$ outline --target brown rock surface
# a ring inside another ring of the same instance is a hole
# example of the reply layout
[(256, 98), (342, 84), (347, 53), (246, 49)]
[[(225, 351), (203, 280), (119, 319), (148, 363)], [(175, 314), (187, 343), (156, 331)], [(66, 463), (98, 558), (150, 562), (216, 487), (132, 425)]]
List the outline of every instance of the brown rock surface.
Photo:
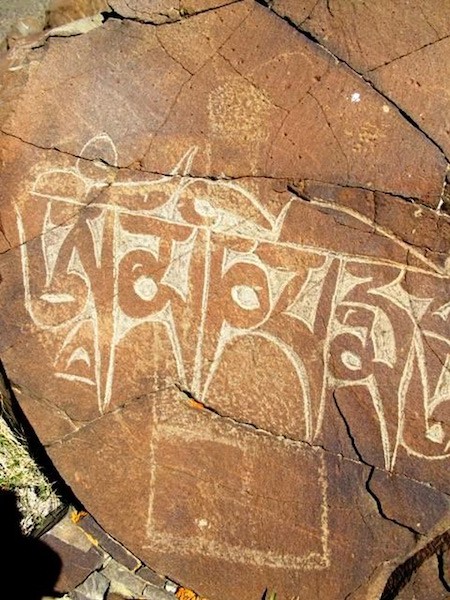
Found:
[(401, 5), (391, 0), (379, 0), (375, 2), (350, 2), (344, 0), (272, 0), (268, 3), (280, 15), (289, 19), (314, 35), (323, 36), (327, 48), (336, 54), (341, 54), (343, 59), (354, 67), (357, 71), (368, 72), (380, 66), (396, 60), (401, 57), (412, 54), (419, 49), (431, 45), (450, 34), (449, 0), (413, 0)]
[[(391, 575), (423, 552), (431, 562), (449, 524), (450, 389), (449, 218), (439, 210), (447, 163), (443, 153), (386, 98), (347, 67), (270, 10), (254, 2), (161, 2), (150, 5), (159, 17), (141, 15), (148, 3), (116, 1), (114, 18), (82, 36), (48, 40), (39, 48), (23, 50), (19, 69), (7, 72), (15, 92), (2, 112), (0, 228), (0, 353), (17, 398), (59, 471), (101, 525), (153, 569), (213, 600), (259, 598), (266, 588), (277, 590), (279, 599), (380, 599)], [(294, 14), (301, 4), (274, 2), (272, 8), (300, 22), (320, 9), (321, 1)]]
[[(444, 151), (449, 158), (450, 154), (450, 67), (448, 59), (450, 52), (450, 38), (446, 37), (441, 40), (419, 49), (414, 52), (373, 70), (370, 76), (375, 85), (389, 97), (395, 99), (396, 104), (414, 119), (423, 130), (427, 132)], [(450, 2), (447, 9), (447, 15)]]
[(274, 0), (267, 3), (281, 16), (287, 19), (319, 41), (337, 57), (346, 63), (403, 111), (446, 153), (447, 159), (450, 155), (450, 77), (449, 66), (450, 0), (414, 0), (404, 3), (383, 0), (375, 2), (356, 2), (345, 0)]

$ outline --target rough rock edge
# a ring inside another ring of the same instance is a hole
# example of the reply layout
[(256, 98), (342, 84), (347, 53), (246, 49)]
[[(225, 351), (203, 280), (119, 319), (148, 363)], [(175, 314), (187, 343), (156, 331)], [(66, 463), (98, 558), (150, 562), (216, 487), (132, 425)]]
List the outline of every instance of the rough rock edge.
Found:
[[(373, 500), (381, 517), (409, 531), (417, 542), (416, 547), (408, 556), (400, 558), (392, 571), (392, 562), (388, 565), (384, 564), (376, 567), (367, 583), (347, 595), (345, 600), (357, 600), (368, 597), (368, 593), (372, 594), (376, 593), (380, 600), (393, 600), (407, 584), (424, 562), (433, 556), (437, 556), (440, 567), (439, 574), (444, 589), (450, 589), (445, 577), (442, 566), (442, 555), (450, 546), (450, 529), (446, 523), (445, 531), (429, 536), (423, 536), (414, 529), (391, 518), (386, 514), (379, 499), (369, 485), (376, 467), (365, 462), (356, 445), (349, 426), (335, 399), (336, 407), (343, 420), (353, 448), (360, 462), (369, 468), (369, 474), (366, 483), (366, 490)], [(33, 41), (26, 46), (25, 51), (32, 51), (45, 46), (50, 38), (60, 36), (70, 37), (83, 34), (111, 19), (136, 22), (156, 26), (169, 24), (240, 2), (243, 0), (232, 0), (226, 3), (192, 13), (183, 13), (181, 9), (176, 16), (156, 15), (156, 19), (143, 19), (135, 17), (125, 17), (114, 11), (102, 14), (103, 21), (99, 23), (99, 15), (79, 21), (91, 21), (92, 27), (84, 28), (84, 24), (60, 27), (43, 33), (38, 40)], [(333, 53), (314, 36), (289, 18), (278, 13), (270, 0), (254, 0), (282, 19), (334, 58), (337, 62), (345, 65), (356, 75), (360, 77), (376, 92), (396, 107), (402, 117), (445, 157), (445, 153), (438, 143), (399, 105), (381, 90), (363, 74), (342, 58)], [(207, 412), (219, 418), (227, 419), (236, 425), (249, 427), (266, 435), (276, 434), (263, 430), (253, 424), (237, 421), (226, 415), (222, 415), (207, 405), (202, 405)], [(78, 158), (76, 154), (65, 152), (56, 147), (41, 147), (3, 130), (2, 133), (43, 151), (55, 151)], [(446, 216), (441, 210), (446, 181), (444, 176), (441, 199), (435, 211), (442, 216)], [(407, 202), (412, 202), (422, 205), (419, 198), (402, 197)], [(364, 191), (388, 193), (381, 190), (358, 187)], [(186, 398), (193, 399), (188, 391), (179, 389)], [(86, 426), (91, 426), (95, 420), (77, 429), (72, 435)], [(144, 172), (160, 175), (166, 174), (140, 169)], [(281, 436), (277, 436), (295, 443), (304, 443)], [(228, 179), (242, 179), (250, 176), (242, 175)], [(277, 178), (261, 176), (258, 179), (272, 179), (281, 181)], [(168, 17), (162, 22), (158, 19), (162, 16)], [(129, 403), (116, 410), (124, 410)], [(329, 452), (326, 448), (320, 447), (324, 452)], [(354, 460), (349, 458), (341, 457), (345, 460)], [(213, 181), (219, 178), (211, 177)], [(292, 191), (287, 185), (287, 191)], [(112, 165), (107, 166), (118, 169)]]

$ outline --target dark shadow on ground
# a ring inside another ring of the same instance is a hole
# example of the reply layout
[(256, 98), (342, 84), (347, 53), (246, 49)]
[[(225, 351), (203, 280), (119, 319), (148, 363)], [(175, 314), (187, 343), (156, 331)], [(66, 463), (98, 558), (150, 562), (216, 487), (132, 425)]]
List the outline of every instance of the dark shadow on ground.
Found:
[(24, 600), (39, 600), (48, 595), (59, 595), (54, 593), (54, 587), (61, 571), (61, 561), (57, 554), (45, 543), (37, 539), (23, 535), (20, 528), (21, 515), (18, 509), (16, 495), (12, 492), (0, 488), (0, 565), (1, 597)]

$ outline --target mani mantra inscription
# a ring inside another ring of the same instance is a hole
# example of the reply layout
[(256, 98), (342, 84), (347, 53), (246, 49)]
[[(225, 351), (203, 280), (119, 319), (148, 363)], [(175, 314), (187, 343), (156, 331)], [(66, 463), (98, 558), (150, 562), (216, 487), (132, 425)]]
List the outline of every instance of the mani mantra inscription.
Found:
[[(19, 233), (26, 309), (36, 328), (55, 336), (54, 376), (94, 388), (100, 412), (107, 410), (113, 396), (118, 350), (132, 330), (142, 326), (153, 328), (169, 353), (178, 382), (204, 402), (214, 395), (217, 378), (230, 356), (260, 351), (274, 362), (267, 368), (287, 369), (295, 379), (296, 415), (292, 415), (299, 440), (316, 441), (326, 426), (326, 406), (334, 389), (357, 388), (365, 393), (377, 419), (384, 468), (392, 471), (401, 447), (411, 456), (436, 461), (450, 456), (450, 444), (445, 416), (450, 398), (450, 375), (448, 275), (414, 248), (415, 265), (402, 264), (388, 258), (348, 254), (305, 243), (289, 234), (289, 215), (294, 198), (274, 216), (255, 194), (236, 181), (224, 179), (214, 180), (188, 175), (197, 150), (192, 147), (170, 174), (144, 180), (136, 175), (125, 181), (108, 179), (105, 165), (79, 159), (73, 167), (51, 168), (38, 172), (30, 190), (41, 224), (40, 250), (31, 252), (26, 243), (29, 226), (26, 210), (16, 207)], [(103, 146), (111, 164), (117, 164), (116, 148), (107, 134), (100, 134), (86, 144), (80, 156), (87, 156), (92, 147)], [(416, 430), (419, 422), (422, 436), (410, 434), (411, 409)], [(61, 211), (76, 210), (76, 218), (61, 220)], [(419, 290), (422, 295), (412, 295), (406, 288)]]

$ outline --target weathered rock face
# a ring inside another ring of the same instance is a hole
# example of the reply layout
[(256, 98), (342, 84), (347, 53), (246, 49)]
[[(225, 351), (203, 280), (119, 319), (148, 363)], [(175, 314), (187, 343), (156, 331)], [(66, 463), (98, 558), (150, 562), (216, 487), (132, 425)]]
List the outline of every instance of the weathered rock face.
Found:
[(413, 0), (403, 5), (388, 0), (366, 3), (355, 3), (344, 0), (274, 0), (267, 1), (276, 13), (289, 20), (321, 42), (338, 57), (347, 63), (393, 102), (442, 148), (448, 159), (450, 155), (450, 91), (448, 83), (450, 72), (448, 57), (450, 49), (450, 3), (446, 0)]
[(115, 3), (113, 8), (127, 18), (111, 19), (85, 36), (49, 40), (16, 66), (19, 96), (9, 102), (2, 124), (2, 189), (0, 233), (1, 356), (20, 403), (62, 475), (105, 528), (159, 572), (213, 599), (261, 597), (265, 588), (277, 590), (280, 599), (379, 598), (395, 569), (416, 555), (433, 557), (447, 545), (450, 441), (449, 436), (450, 377), (449, 219), (439, 210), (447, 163), (440, 148), (402, 116), (395, 104), (273, 12), (253, 2), (153, 3), (151, 15), (145, 2)]

